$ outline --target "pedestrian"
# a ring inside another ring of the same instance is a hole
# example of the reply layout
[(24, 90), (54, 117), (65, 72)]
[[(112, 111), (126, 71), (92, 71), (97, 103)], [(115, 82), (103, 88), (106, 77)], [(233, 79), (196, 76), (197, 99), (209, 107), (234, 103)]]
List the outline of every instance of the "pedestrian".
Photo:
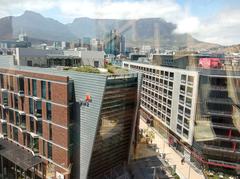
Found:
[(184, 156), (181, 160), (181, 164), (183, 165), (185, 161), (185, 157)]

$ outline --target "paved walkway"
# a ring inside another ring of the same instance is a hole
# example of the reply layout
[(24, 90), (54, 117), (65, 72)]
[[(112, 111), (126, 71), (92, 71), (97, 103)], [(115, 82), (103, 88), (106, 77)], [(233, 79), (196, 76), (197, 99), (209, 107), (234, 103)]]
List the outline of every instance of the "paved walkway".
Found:
[(140, 126), (139, 124), (140, 129), (146, 129), (154, 131), (155, 135), (155, 137), (152, 142), (154, 144), (156, 144), (159, 149), (161, 153), (166, 153), (166, 159), (170, 165), (176, 165), (176, 172), (180, 177), (182, 179), (204, 179), (204, 175), (201, 173), (196, 172), (192, 167), (192, 166), (185, 162), (186, 163), (182, 164), (181, 163), (182, 156), (181, 156), (175, 151), (171, 148), (160, 134), (156, 132), (150, 127), (142, 120), (140, 120)]

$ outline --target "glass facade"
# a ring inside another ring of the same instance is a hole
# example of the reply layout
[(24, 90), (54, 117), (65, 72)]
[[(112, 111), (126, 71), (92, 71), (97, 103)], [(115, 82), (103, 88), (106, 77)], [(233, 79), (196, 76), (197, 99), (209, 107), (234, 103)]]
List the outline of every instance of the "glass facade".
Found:
[(235, 122), (239, 120), (239, 96), (239, 87), (235, 84), (239, 84), (240, 80), (238, 78), (227, 76), (206, 76), (204, 75), (200, 77), (200, 88), (198, 97), (199, 99), (196, 116), (196, 127), (202, 127), (200, 126), (207, 123), (210, 129), (205, 128), (206, 132), (201, 136), (197, 134), (195, 136), (195, 145), (200, 147), (200, 148), (203, 153), (203, 157), (207, 160), (212, 160), (226, 164), (230, 164), (234, 166), (240, 162), (240, 132), (238, 126)]
[(101, 175), (106, 171), (108, 171), (114, 167), (120, 165), (124, 165), (128, 160), (128, 155), (129, 151), (132, 128), (135, 112), (135, 106), (137, 91), (137, 78), (129, 78), (124, 79), (116, 79), (108, 80), (104, 97), (102, 105), (101, 114), (101, 119), (100, 119), (96, 137), (89, 170), (89, 178), (101, 178)]

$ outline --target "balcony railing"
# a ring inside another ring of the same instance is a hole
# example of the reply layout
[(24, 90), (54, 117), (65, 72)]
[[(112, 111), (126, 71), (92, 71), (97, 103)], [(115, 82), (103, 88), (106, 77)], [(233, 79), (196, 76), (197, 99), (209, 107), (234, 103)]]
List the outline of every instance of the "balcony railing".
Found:
[(211, 85), (210, 88), (211, 90), (222, 91), (228, 91), (227, 86), (223, 86)]
[(222, 75), (227, 76), (240, 76), (240, 71), (235, 71), (232, 69), (212, 69), (214, 68), (210, 69), (207, 69), (199, 67), (188, 66), (187, 69), (191, 70), (195, 70), (201, 72), (202, 74), (209, 75), (215, 75), (224, 76)]
[(208, 114), (216, 116), (226, 116), (231, 117), (232, 116), (232, 112), (225, 111), (211, 110), (208, 109), (206, 112)]
[(214, 127), (221, 128), (227, 128), (228, 129), (235, 128), (235, 126), (233, 124), (223, 123), (212, 122), (212, 126)]
[(227, 152), (234, 153), (232, 152), (239, 153), (240, 155), (240, 151), (239, 150), (233, 151), (233, 149), (231, 148), (221, 147), (221, 146), (207, 145), (205, 144), (203, 148), (206, 149), (210, 150), (214, 150), (222, 152)]
[(217, 138), (221, 140), (225, 140), (229, 141), (229, 140), (237, 142), (240, 142), (240, 137), (236, 137), (232, 136), (231, 137), (224, 135), (216, 135)]
[(228, 104), (233, 104), (233, 103), (232, 99), (228, 98), (216, 98), (210, 97), (205, 101), (213, 103)]

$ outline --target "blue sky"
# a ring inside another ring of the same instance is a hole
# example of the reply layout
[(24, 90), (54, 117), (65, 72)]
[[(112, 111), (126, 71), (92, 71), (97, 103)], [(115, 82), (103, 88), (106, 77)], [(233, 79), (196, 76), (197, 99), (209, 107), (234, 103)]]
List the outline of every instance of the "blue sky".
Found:
[(240, 38), (239, 34), (240, 28), (240, 0), (0, 0), (1, 4), (5, 4), (0, 6), (0, 17), (11, 15), (17, 16), (22, 14), (26, 9), (40, 13), (44, 16), (53, 18), (63, 23), (70, 23), (77, 17), (103, 18), (126, 19), (134, 19), (154, 17), (160, 17), (169, 22), (177, 24), (177, 28), (175, 33), (189, 33), (199, 40), (218, 43), (225, 45), (240, 43)]

